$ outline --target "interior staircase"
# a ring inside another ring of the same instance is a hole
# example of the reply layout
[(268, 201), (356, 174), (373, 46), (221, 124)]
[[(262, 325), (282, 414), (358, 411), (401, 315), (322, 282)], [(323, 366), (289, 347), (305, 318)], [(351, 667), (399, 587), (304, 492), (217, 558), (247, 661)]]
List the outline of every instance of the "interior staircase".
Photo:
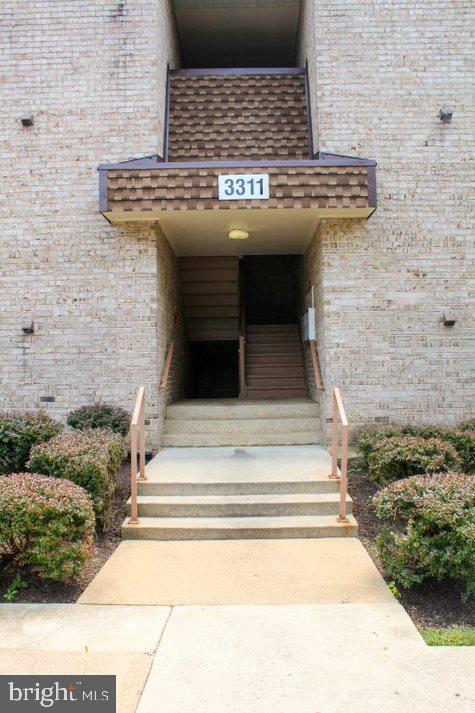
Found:
[(352, 501), (347, 497), (348, 521), (338, 521), (339, 487), (338, 482), (328, 478), (331, 467), (331, 455), (321, 446), (280, 446), (271, 448), (252, 447), (246, 448), (164, 448), (146, 467), (147, 480), (138, 484), (138, 524), (131, 524), (127, 516), (122, 527), (122, 537), (126, 539), (173, 540), (303, 538), (344, 537), (357, 535), (357, 524), (351, 513)]
[(271, 445), (292, 445), (317, 444), (321, 442), (321, 431), (318, 405), (306, 396), (298, 398), (269, 399), (269, 390), (266, 390), (267, 398), (249, 400), (231, 399), (222, 399), (184, 400), (168, 405), (162, 438), (162, 446), (171, 447), (197, 447)]
[(247, 398), (258, 399), (299, 397), (307, 397), (302, 348), (298, 326), (294, 324), (278, 324), (276, 325), (248, 325), (246, 332), (246, 368)]

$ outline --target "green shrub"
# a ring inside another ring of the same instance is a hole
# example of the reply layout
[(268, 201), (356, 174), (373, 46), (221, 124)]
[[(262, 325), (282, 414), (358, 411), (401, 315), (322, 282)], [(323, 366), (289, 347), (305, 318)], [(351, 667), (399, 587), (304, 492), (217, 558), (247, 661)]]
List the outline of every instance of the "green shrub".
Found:
[(466, 586), (466, 597), (475, 592), (475, 478), (467, 474), (451, 473), (411, 477), (392, 484), (380, 491), (373, 499), (377, 515), (383, 522), (383, 528), (377, 540), (378, 551), (385, 573), (406, 588), (430, 578), (438, 580), (454, 579)]
[(368, 457), (369, 475), (373, 481), (383, 485), (391, 481), (426, 473), (435, 473), (461, 469), (461, 459), (452, 445), (440, 439), (431, 438), (427, 439), (411, 436), (393, 436), (381, 440), (374, 446)]
[(67, 420), (68, 425), (78, 430), (105, 428), (120, 434), (125, 437), (129, 433), (130, 415), (124, 408), (110, 404), (100, 402), (78, 408), (70, 413)]
[(0, 472), (5, 473), (24, 470), (32, 447), (37, 444), (51, 439), (61, 431), (62, 426), (43, 411), (23, 412), (0, 413)]
[(100, 523), (105, 526), (110, 518), (117, 478), (121, 463), (126, 454), (123, 439), (120, 435), (107, 430), (91, 429), (87, 430), (60, 434), (47, 443), (37, 445), (32, 449), (28, 467), (30, 471), (69, 480), (83, 487), (92, 497), (96, 514)]
[(59, 580), (77, 579), (93, 550), (94, 540), (94, 513), (91, 499), (82, 488), (70, 482), (33, 474), (14, 474), (0, 478), (0, 558), (12, 561), (17, 566), (31, 565), (41, 577)]
[(475, 472), (475, 430), (447, 430), (442, 437), (444, 440), (452, 444), (463, 462), (463, 467), (464, 471), (471, 474)]
[(394, 424), (387, 424), (389, 425), (373, 426), (364, 426), (359, 429), (356, 434), (356, 449), (364, 460), (367, 465), (368, 463), (368, 459), (375, 446), (383, 440), (401, 434), (401, 426)]
[[(445, 441), (454, 447), (462, 462), (464, 471), (470, 473), (475, 472), (475, 430), (470, 431), (467, 427), (463, 430), (459, 427), (452, 429), (431, 425), (424, 425), (418, 426), (410, 424), (404, 425), (391, 424), (384, 426), (370, 426), (362, 427), (356, 434), (356, 449), (363, 458), (367, 466), (369, 466), (371, 454), (383, 440), (397, 436), (411, 436), (427, 440), (436, 438)], [(413, 473), (405, 473), (402, 477), (408, 476)]]
[(470, 431), (474, 432), (475, 430), (475, 420), (468, 420), (470, 421), (463, 422), (458, 425), (457, 430), (462, 431)]

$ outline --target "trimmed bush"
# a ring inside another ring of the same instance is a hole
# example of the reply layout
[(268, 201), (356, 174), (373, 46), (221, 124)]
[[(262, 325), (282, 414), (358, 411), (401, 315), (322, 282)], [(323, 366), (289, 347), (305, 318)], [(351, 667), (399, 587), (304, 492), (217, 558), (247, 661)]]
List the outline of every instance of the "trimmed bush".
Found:
[(0, 413), (0, 472), (6, 473), (24, 470), (32, 447), (37, 444), (49, 440), (55, 436), (62, 430), (62, 426), (42, 410), (31, 412), (22, 412)]
[(100, 402), (78, 408), (70, 413), (67, 420), (68, 425), (78, 430), (95, 429), (109, 429), (125, 437), (129, 433), (130, 415), (124, 408), (110, 404)]
[(0, 478), (0, 558), (11, 560), (18, 567), (30, 564), (41, 577), (56, 580), (65, 580), (77, 578), (93, 551), (94, 539), (94, 513), (91, 499), (84, 489), (70, 482), (29, 473), (19, 473)]
[(377, 546), (382, 565), (387, 575), (408, 588), (429, 578), (440, 580), (448, 578), (465, 584), (465, 596), (475, 593), (475, 477), (454, 472), (441, 475), (416, 476), (391, 484), (378, 493), (373, 500), (377, 515), (383, 522), (383, 529), (377, 540)]
[(90, 429), (88, 430), (61, 434), (46, 443), (37, 445), (32, 449), (28, 467), (30, 471), (72, 481), (86, 490), (92, 498), (96, 514), (100, 523), (105, 527), (110, 517), (118, 473), (122, 462), (126, 454), (122, 436), (108, 430)]
[(454, 447), (441, 439), (431, 438), (426, 439), (412, 436), (393, 436), (388, 438), (384, 438), (375, 444), (368, 456), (369, 475), (374, 482), (384, 485), (390, 481), (397, 480), (419, 474), (444, 472), (460, 469), (462, 462)]
[(475, 473), (475, 430), (471, 430), (447, 430), (442, 437), (446, 441), (452, 444), (463, 462), (463, 467), (464, 471), (471, 474)]
[(475, 432), (475, 420), (469, 420), (458, 425), (457, 430), (462, 431), (470, 431)]
[(401, 434), (401, 426), (394, 424), (387, 424), (389, 425), (375, 426), (364, 426), (359, 429), (356, 434), (356, 449), (362, 457), (368, 466), (368, 459), (375, 446), (383, 440), (390, 437), (396, 436)]

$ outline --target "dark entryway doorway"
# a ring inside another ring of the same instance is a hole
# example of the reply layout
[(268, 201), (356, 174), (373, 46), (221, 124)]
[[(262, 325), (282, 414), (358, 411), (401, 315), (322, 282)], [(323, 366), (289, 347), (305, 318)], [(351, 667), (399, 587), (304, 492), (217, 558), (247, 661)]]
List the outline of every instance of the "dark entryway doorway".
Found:
[(250, 325), (269, 324), (296, 324), (299, 316), (299, 303), (298, 282), (301, 259), (299, 255), (261, 255), (243, 257), (240, 262), (241, 288), (243, 293), (246, 315), (246, 323)]
[(238, 343), (234, 341), (204, 341), (191, 343), (192, 383), (192, 398), (233, 398), (239, 396), (238, 349)]

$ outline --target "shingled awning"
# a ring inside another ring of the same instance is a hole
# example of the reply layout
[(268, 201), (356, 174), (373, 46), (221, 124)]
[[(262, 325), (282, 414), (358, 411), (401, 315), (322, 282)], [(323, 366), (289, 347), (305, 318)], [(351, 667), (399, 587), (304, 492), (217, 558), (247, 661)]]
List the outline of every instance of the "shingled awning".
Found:
[[(358, 159), (326, 156), (318, 160), (298, 161), (271, 161), (214, 163), (196, 162), (161, 162), (155, 157), (117, 164), (101, 165), (99, 169), (100, 179), (100, 211), (112, 222), (157, 220), (164, 211), (205, 210), (290, 208), (295, 209), (314, 209), (320, 217), (369, 217), (376, 207), (375, 162)], [(218, 199), (218, 175), (267, 173), (269, 177), (269, 199), (257, 199), (237, 201)]]
[[(168, 87), (168, 105), (164, 160), (157, 156), (99, 166), (100, 184), (100, 211), (112, 222), (139, 221), (157, 221), (165, 213), (176, 211), (243, 211), (269, 209), (304, 210), (312, 211), (316, 217), (369, 217), (376, 207), (375, 161), (332, 154), (313, 154), (306, 69), (267, 69), (179, 70), (170, 73)], [(269, 184), (269, 198), (233, 200), (219, 199), (218, 177), (237, 175), (265, 174)]]

